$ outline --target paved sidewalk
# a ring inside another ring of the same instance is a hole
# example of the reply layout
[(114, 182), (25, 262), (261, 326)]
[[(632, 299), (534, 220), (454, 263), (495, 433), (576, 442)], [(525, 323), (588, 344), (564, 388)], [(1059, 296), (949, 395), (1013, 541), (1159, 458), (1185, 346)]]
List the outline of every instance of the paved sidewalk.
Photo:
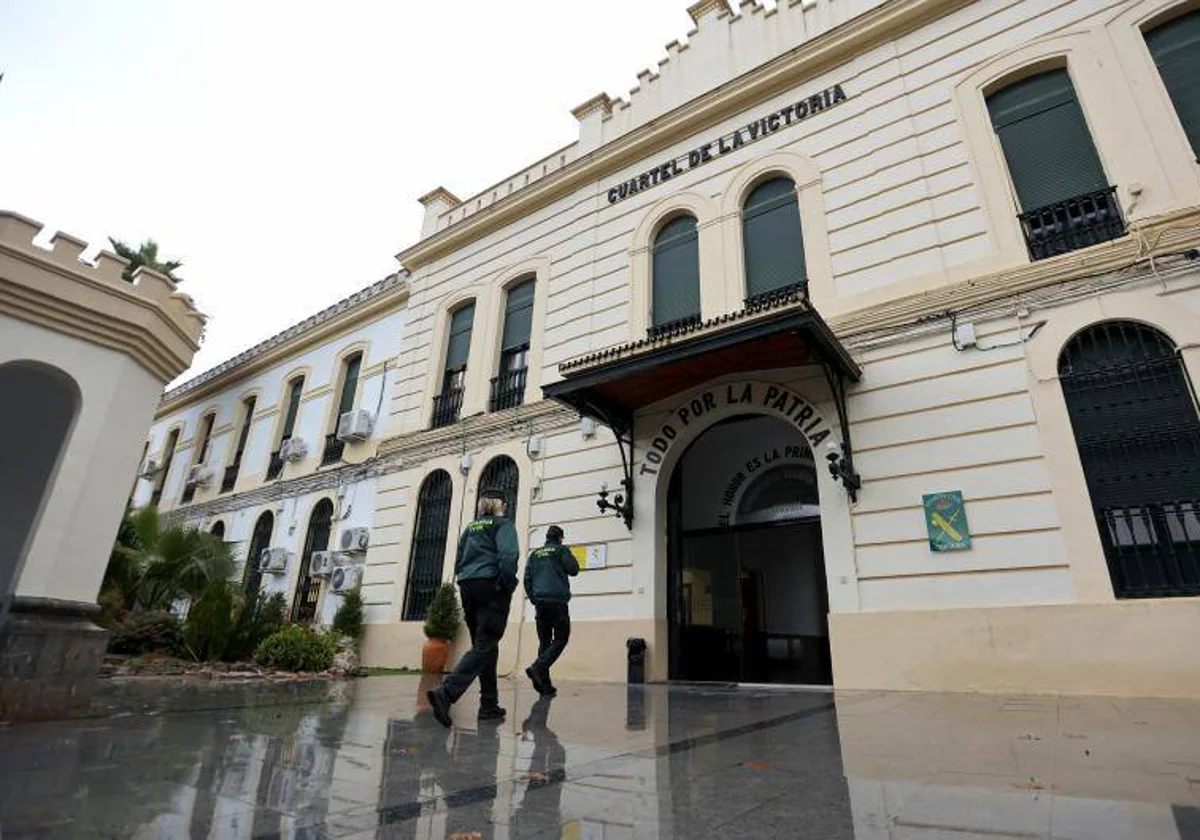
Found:
[(296, 838), (620, 840), (627, 838), (802, 838), (874, 840), (963, 840), (969, 838), (1087, 838), (1091, 840), (1200, 838), (1200, 702), (856, 693), (819, 693), (686, 687), (564, 684), (557, 700), (541, 701), (523, 683), (501, 683), (510, 718), (501, 725), (476, 725), (471, 694), (455, 708), (456, 728), (444, 731), (421, 707), (421, 681), (415, 677), (380, 677), (325, 686), (298, 697), (295, 691), (259, 689), (248, 707), (217, 687), (196, 692), (192, 709), (148, 713), (0, 728), (0, 838)]

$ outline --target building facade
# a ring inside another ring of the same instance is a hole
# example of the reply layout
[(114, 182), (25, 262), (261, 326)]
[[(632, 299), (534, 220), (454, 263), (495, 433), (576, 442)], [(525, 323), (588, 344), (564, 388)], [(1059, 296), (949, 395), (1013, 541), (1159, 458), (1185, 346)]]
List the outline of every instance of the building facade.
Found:
[[(246, 589), (284, 594), (291, 619), (307, 623), (329, 624), (340, 601), (340, 593), (354, 587), (362, 569), (371, 526), (379, 469), (375, 455), (381, 430), (376, 422), (386, 404), (397, 373), (396, 356), (405, 330), (407, 283), (402, 273), (392, 275), (212, 369), (166, 392), (159, 406), (132, 501), (135, 506), (154, 505), (171, 518), (220, 535), (234, 545), (238, 575)], [(325, 567), (313, 566), (312, 556), (325, 551)]]
[(0, 213), (0, 394), (6, 406), (0, 424), (6, 443), (0, 464), (0, 720), (52, 717), (87, 704), (108, 636), (93, 621), (99, 611), (96, 601), (124, 504), (138, 466), (141, 443), (163, 386), (189, 365), (203, 332), (204, 318), (171, 279), (144, 267), (128, 277), (128, 262), (108, 251), (100, 251), (92, 261), (82, 261), (87, 244), (61, 231), (48, 238), (40, 223), (5, 210)]
[[(389, 411), (364, 588), (369, 606), (366, 662), (414, 666), (421, 645), (420, 614), (435, 584), (451, 577), (455, 543), (483, 483), (504, 482), (523, 543), (538, 544), (547, 525), (561, 524), (586, 565), (575, 583), (573, 642), (558, 667), (563, 676), (623, 679), (628, 636), (646, 639), (651, 678), (820, 683), (859, 688), (1193, 695), (1200, 691), (1198, 572), (1200, 439), (1190, 377), (1199, 362), (1200, 104), (1200, 13), (1187, 0), (781, 0), (772, 7), (705, 0), (690, 8), (696, 26), (624, 100), (599, 96), (578, 107), (579, 140), (465, 201), (440, 188), (426, 195), (422, 239), (398, 256), (412, 283), (408, 325)], [(517, 603), (502, 653), (502, 671), (517, 674), (536, 649), (529, 605)]]

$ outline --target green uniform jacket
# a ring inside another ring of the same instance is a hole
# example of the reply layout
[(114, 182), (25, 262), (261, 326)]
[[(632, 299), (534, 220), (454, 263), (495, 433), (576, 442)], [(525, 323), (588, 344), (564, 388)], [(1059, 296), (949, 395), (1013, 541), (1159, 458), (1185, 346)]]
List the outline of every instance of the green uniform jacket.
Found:
[(465, 529), (459, 542), (455, 569), (457, 581), (498, 578), (509, 592), (515, 590), (517, 582), (517, 569), (520, 552), (517, 533), (513, 524), (508, 518), (485, 516), (470, 523)]
[(527, 562), (524, 577), (524, 586), (527, 596), (534, 601), (569, 602), (571, 594), (568, 576), (576, 576), (579, 571), (578, 561), (566, 546), (548, 541), (544, 546), (531, 552)]

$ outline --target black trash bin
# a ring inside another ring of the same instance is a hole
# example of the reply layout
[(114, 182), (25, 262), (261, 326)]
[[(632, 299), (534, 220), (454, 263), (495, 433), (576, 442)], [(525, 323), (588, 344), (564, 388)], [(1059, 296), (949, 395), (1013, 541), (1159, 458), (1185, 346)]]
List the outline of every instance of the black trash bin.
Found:
[(645, 665), (647, 646), (645, 639), (635, 637), (627, 638), (627, 682), (631, 685), (640, 685), (645, 683)]

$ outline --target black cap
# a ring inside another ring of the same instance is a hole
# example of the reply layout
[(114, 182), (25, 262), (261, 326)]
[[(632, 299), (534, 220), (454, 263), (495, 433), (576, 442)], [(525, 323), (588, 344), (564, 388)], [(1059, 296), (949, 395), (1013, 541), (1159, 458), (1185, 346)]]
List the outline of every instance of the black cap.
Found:
[(564, 536), (564, 531), (560, 526), (554, 525), (550, 525), (546, 532), (546, 539), (553, 541), (561, 541)]

